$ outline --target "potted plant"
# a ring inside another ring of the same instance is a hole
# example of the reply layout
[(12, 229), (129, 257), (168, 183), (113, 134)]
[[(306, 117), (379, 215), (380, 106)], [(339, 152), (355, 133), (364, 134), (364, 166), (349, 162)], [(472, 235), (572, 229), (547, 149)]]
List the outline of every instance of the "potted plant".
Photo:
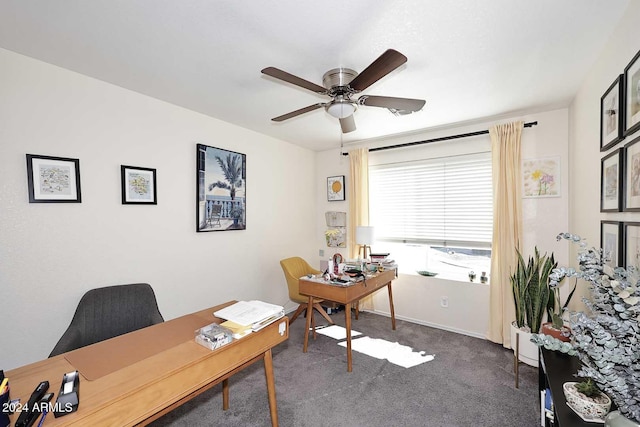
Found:
[(593, 422), (602, 422), (609, 411), (611, 406), (611, 399), (605, 394), (601, 392), (591, 378), (580, 382), (568, 382), (563, 384), (563, 390), (567, 404), (570, 408), (580, 416), (583, 420)]
[(570, 341), (571, 329), (565, 325), (563, 315), (567, 309), (568, 305), (572, 298), (577, 286), (577, 278), (574, 282), (574, 285), (567, 298), (564, 304), (561, 303), (560, 290), (560, 285), (564, 278), (556, 277), (553, 271), (550, 276), (548, 285), (550, 289), (548, 303), (546, 308), (548, 321), (542, 324), (541, 331), (544, 334), (550, 335), (559, 340), (566, 342)]
[(233, 206), (233, 208), (229, 211), (229, 215), (232, 219), (233, 217), (234, 225), (234, 226), (238, 225), (239, 221), (242, 216), (244, 211), (241, 205), (237, 204)]
[(539, 332), (544, 314), (549, 300), (549, 277), (552, 271), (557, 265), (554, 259), (553, 252), (549, 257), (547, 254), (541, 255), (537, 247), (534, 247), (534, 256), (530, 256), (526, 263), (520, 251), (516, 249), (518, 261), (515, 271), (511, 274), (510, 279), (514, 299), (516, 319), (511, 328), (511, 335), (512, 347), (516, 341), (516, 335), (524, 335), (519, 340), (519, 360), (533, 366), (538, 366), (538, 347), (530, 341), (531, 334)]
[[(578, 254), (579, 270), (561, 268), (554, 271), (553, 281), (567, 277), (574, 277), (585, 280), (589, 285), (591, 298), (583, 300), (588, 312), (574, 312), (569, 316), (572, 333), (571, 344), (580, 359), (582, 366), (578, 372), (579, 376), (591, 378), (604, 393), (608, 395), (619, 409), (608, 414), (604, 425), (610, 426), (617, 425), (640, 426), (640, 311), (640, 285), (637, 267), (624, 268), (620, 267), (612, 268), (605, 263), (604, 251), (600, 249), (588, 248), (586, 242), (579, 236), (568, 233), (560, 233), (558, 240), (566, 239), (581, 246)], [(622, 420), (622, 424), (615, 424), (618, 420)]]

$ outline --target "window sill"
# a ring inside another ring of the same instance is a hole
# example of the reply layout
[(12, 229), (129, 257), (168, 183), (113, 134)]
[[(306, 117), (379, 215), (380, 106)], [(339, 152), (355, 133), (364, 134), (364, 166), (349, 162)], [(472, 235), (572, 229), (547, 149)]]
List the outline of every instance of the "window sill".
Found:
[(488, 286), (489, 282), (484, 283), (480, 282), (477, 278), (473, 281), (469, 281), (468, 277), (455, 276), (457, 275), (438, 274), (435, 276), (425, 276), (421, 275), (416, 272), (404, 272), (400, 271), (399, 274), (401, 275), (421, 277), (427, 279), (433, 279), (444, 280), (446, 281), (460, 283), (460, 282), (465, 283), (480, 285)]

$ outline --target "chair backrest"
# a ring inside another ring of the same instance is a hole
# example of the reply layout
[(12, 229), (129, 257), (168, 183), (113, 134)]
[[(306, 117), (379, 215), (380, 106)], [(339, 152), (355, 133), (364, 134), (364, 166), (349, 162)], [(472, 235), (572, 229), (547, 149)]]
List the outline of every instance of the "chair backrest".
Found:
[(322, 272), (313, 268), (303, 259), (299, 257), (292, 257), (281, 260), (280, 263), (286, 279), (289, 291), (289, 298), (296, 302), (302, 303), (307, 302), (308, 297), (304, 296), (299, 293), (299, 284), (298, 280), (299, 278), (308, 274), (318, 274)]
[(148, 283), (133, 284), (119, 285), (93, 289), (85, 293), (78, 304), (76, 311), (69, 326), (53, 350), (49, 357), (66, 352), (165, 321), (159, 311), (154, 291)]

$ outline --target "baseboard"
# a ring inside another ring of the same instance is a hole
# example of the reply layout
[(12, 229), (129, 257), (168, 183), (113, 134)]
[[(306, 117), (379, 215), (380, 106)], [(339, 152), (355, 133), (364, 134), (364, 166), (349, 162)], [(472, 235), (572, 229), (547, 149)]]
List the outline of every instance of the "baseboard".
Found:
[[(399, 320), (407, 321), (413, 323), (435, 328), (444, 330), (464, 335), (482, 339), (486, 340), (486, 337), (480, 333), (468, 331), (439, 324), (430, 322), (428, 322), (403, 316), (396, 315), (395, 318)], [(360, 310), (387, 317), (390, 317), (390, 313), (377, 310)]]

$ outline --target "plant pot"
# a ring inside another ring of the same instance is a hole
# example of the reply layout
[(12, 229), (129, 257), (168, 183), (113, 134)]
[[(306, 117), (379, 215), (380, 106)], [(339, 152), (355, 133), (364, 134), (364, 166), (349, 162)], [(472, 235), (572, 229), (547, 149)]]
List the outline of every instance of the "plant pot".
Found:
[(609, 413), (605, 418), (605, 424), (604, 422), (605, 427), (640, 427), (640, 423), (632, 421), (625, 417), (617, 410)]
[(602, 393), (598, 396), (590, 398), (579, 392), (575, 389), (576, 382), (568, 382), (563, 384), (563, 390), (567, 404), (573, 411), (585, 421), (592, 422), (604, 422), (605, 417), (609, 411), (611, 406), (611, 400), (606, 394)]
[(560, 329), (555, 328), (551, 322), (547, 322), (542, 324), (541, 333), (551, 336), (561, 341), (566, 342), (570, 341), (571, 330), (568, 326), (564, 326)]
[(516, 347), (516, 335), (519, 335), (519, 355), (518, 360), (530, 366), (538, 367), (539, 363), (538, 362), (539, 348), (535, 343), (531, 342), (531, 333), (520, 330), (519, 328), (512, 323), (510, 337), (511, 335), (511, 346), (515, 353)]

